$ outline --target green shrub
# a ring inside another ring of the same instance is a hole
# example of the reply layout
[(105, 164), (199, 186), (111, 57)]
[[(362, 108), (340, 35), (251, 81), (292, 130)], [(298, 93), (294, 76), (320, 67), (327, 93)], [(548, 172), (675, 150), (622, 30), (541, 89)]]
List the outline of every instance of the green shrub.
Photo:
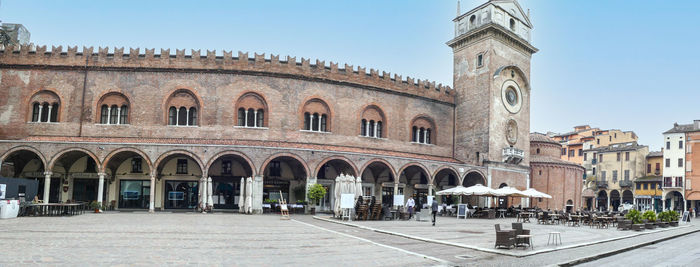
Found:
[(671, 210), (670, 212), (669, 210), (669, 215), (668, 215), (670, 219), (669, 221), (678, 221), (680, 217), (680, 215), (677, 211), (673, 210)]
[(657, 218), (656, 217), (656, 213), (650, 209), (642, 214), (642, 218), (647, 220), (649, 222), (655, 222)]
[(633, 224), (639, 224), (642, 222), (642, 218), (641, 214), (638, 210), (634, 209), (630, 210), (629, 211), (624, 217), (632, 221)]
[(327, 193), (325, 187), (319, 184), (314, 184), (309, 187), (308, 193), (308, 197), (310, 201), (313, 205), (317, 205), (319, 200), (323, 198), (326, 194)]
[(90, 201), (89, 207), (92, 209), (96, 210), (101, 208), (101, 204), (100, 203), (96, 201), (92, 201), (91, 203)]

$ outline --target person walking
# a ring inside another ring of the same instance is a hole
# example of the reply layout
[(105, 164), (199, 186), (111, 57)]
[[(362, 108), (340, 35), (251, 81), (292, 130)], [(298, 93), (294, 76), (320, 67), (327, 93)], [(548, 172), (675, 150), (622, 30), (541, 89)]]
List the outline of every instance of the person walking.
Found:
[(438, 209), (438, 204), (436, 200), (433, 200), (431, 205), (432, 217), (432, 225), (435, 226), (436, 218), (437, 213), (439, 208)]
[(409, 217), (408, 219), (410, 220), (412, 217), (414, 211), (415, 203), (414, 199), (411, 197), (410, 197), (407, 202), (406, 205), (408, 209)]

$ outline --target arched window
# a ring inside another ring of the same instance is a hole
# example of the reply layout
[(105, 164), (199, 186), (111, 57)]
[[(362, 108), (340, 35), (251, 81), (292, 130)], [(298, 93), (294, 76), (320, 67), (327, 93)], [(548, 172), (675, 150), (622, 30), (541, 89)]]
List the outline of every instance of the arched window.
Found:
[(169, 110), (169, 125), (177, 125), (177, 113), (178, 113), (176, 108), (174, 107), (170, 107)]
[(363, 119), (362, 118), (361, 125), (361, 136), (367, 136), (367, 120)]
[(306, 130), (311, 130), (311, 114), (307, 112), (304, 115), (304, 125), (303, 129)]
[(32, 113), (32, 117), (31, 121), (33, 122), (37, 122), (39, 121), (40, 113), (41, 108), (40, 110), (41, 105), (38, 103), (34, 103), (33, 106)]
[(184, 107), (180, 107), (179, 109), (178, 116), (178, 121), (177, 125), (184, 126), (188, 125), (187, 124), (188, 112), (187, 108)]
[(109, 122), (109, 107), (106, 105), (102, 105), (101, 110), (101, 116), (100, 123), (103, 124), (108, 124)]
[(513, 31), (515, 31), (515, 24), (516, 24), (514, 19), (512, 17), (510, 20), (510, 29)]
[(168, 109), (167, 120), (169, 125), (180, 126), (195, 126), (199, 125), (199, 113), (198, 113), (200, 105), (199, 99), (190, 91), (186, 89), (178, 89), (168, 97), (167, 102)]
[(422, 116), (415, 118), (412, 122), (412, 128), (411, 126), (412, 134), (412, 142), (422, 144), (435, 144), (435, 127), (434, 123), (432, 119), (427, 117)]
[(197, 124), (197, 110), (195, 107), (191, 107), (189, 110), (188, 124), (186, 125), (192, 126), (196, 126)]
[(370, 137), (379, 138), (383, 137), (382, 134), (383, 133), (382, 129), (383, 123), (382, 123), (385, 119), (383, 111), (379, 107), (375, 105), (368, 105), (364, 110), (362, 114), (362, 121), (365, 126), (365, 132), (360, 134), (363, 136)]
[(238, 111), (237, 121), (236, 125), (244, 127), (265, 127), (266, 123), (266, 119), (265, 115), (267, 108), (266, 102), (262, 96), (254, 92), (246, 93), (239, 98), (236, 103), (236, 107)]
[(121, 107), (120, 114), (120, 124), (129, 124), (128, 115), (128, 106), (124, 105)]
[(58, 96), (53, 92), (44, 90), (38, 92), (31, 97), (28, 103), (34, 103), (30, 105), (31, 109), (31, 114), (30, 121), (35, 122), (58, 122), (58, 116), (60, 105), (60, 100)]
[(331, 123), (330, 110), (327, 104), (323, 101), (317, 98), (309, 100), (305, 103), (302, 110), (303, 112), (303, 121), (302, 130), (312, 131), (319, 132), (331, 132)]
[(540, 150), (538, 147), (536, 150), (536, 154), (540, 154)]
[(112, 105), (110, 108), (110, 115), (109, 124), (118, 124), (119, 111), (117, 106), (116, 105)]
[(101, 97), (98, 103), (98, 107), (100, 107), (100, 111), (98, 119), (101, 124), (129, 124), (129, 102), (127, 98), (123, 94), (116, 92), (109, 92)]
[(258, 109), (257, 112), (256, 117), (257, 115), (257, 119), (255, 127), (264, 127), (264, 120), (265, 116), (264, 113), (265, 113), (263, 109)]

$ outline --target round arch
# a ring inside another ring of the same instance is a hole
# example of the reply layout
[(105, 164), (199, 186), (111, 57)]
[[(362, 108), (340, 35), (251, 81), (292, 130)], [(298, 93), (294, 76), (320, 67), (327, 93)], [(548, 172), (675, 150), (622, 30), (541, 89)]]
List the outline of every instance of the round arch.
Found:
[[(105, 102), (106, 100), (110, 100), (111, 97), (116, 98), (122, 98), (124, 102), (116, 105), (120, 107), (124, 104), (128, 107), (128, 112), (127, 114), (128, 118), (131, 118), (132, 111), (131, 96), (127, 93), (120, 90), (107, 90), (101, 93), (100, 98), (96, 98), (93, 102), (94, 111), (93, 118), (96, 123), (100, 122), (101, 111), (101, 107)], [(116, 99), (112, 99), (112, 104), (116, 104)]]
[(429, 177), (426, 177), (430, 183), (431, 178), (431, 174), (428, 170), (423, 164), (416, 162), (411, 162), (404, 165), (399, 169), (398, 176), (399, 176), (408, 168), (412, 166), (415, 166), (420, 168), (424, 173), (424, 174)]
[(300, 126), (299, 128), (302, 129), (304, 128), (304, 119), (305, 121), (304, 115), (307, 110), (307, 106), (313, 105), (313, 103), (317, 103), (325, 107), (328, 113), (326, 131), (329, 132), (333, 132), (333, 124), (335, 117), (335, 110), (333, 106), (329, 102), (325, 100), (325, 98), (319, 95), (313, 95), (304, 99), (299, 107), (298, 111), (298, 115)]
[(307, 163), (299, 156), (295, 154), (291, 153), (284, 152), (280, 152), (272, 155), (265, 159), (265, 160), (261, 165), (258, 174), (264, 174), (265, 169), (270, 162), (276, 158), (281, 157), (290, 157), (295, 159), (301, 163), (307, 176), (310, 174), (310, 171)]
[(153, 165), (150, 159), (147, 154), (146, 154), (142, 151), (136, 148), (130, 147), (126, 147), (122, 148), (119, 148), (111, 152), (104, 158), (102, 163), (101, 166), (102, 170), (106, 170), (107, 165), (112, 158), (116, 155), (123, 152), (131, 152), (137, 154), (143, 158), (146, 162), (149, 168), (149, 170), (153, 170)]
[(209, 159), (209, 160), (206, 164), (206, 169), (209, 170), (214, 162), (218, 159), (222, 157), (231, 155), (241, 157), (248, 164), (251, 169), (252, 175), (250, 176), (256, 176), (257, 174), (257, 170), (251, 159), (247, 156), (241, 152), (233, 150), (227, 150), (220, 152), (215, 155)]
[(44, 167), (46, 168), (47, 164), (46, 158), (45, 157), (39, 150), (35, 148), (30, 146), (23, 145), (21, 146), (17, 146), (12, 148), (7, 151), (1, 156), (0, 157), (0, 162), (4, 162), (9, 156), (16, 152), (24, 150), (32, 152), (37, 155), (37, 157), (41, 160)]
[(97, 171), (100, 172), (104, 172), (104, 169), (102, 169), (102, 164), (101, 162), (95, 154), (88, 150), (83, 148), (75, 147), (71, 147), (73, 148), (68, 148), (61, 151), (54, 156), (51, 160), (49, 164), (49, 167), (45, 170), (49, 171), (53, 170), (55, 164), (58, 159), (59, 159), (65, 154), (69, 152), (73, 152), (75, 151), (82, 152), (86, 154), (94, 160), (97, 166), (101, 168)]
[(431, 183), (433, 183), (433, 181), (441, 171), (443, 171), (447, 170), (452, 172), (459, 181), (459, 173), (454, 167), (446, 165), (443, 165), (434, 171), (430, 180), (431, 180)]
[(202, 120), (203, 116), (203, 103), (202, 99), (197, 90), (191, 87), (183, 86), (177, 86), (168, 92), (163, 99), (161, 104), (162, 112), (165, 124), (167, 125), (168, 123), (169, 108), (171, 100), (179, 93), (185, 93), (191, 96), (195, 102), (194, 104), (197, 110), (197, 126), (205, 125)]
[(375, 158), (370, 160), (362, 166), (360, 173), (361, 176), (367, 169), (371, 164), (375, 163), (379, 163), (384, 165), (390, 170), (392, 177), (394, 181), (395, 182), (397, 178), (396, 172), (392, 164), (385, 160), (380, 158)]
[(349, 165), (354, 173), (353, 176), (357, 177), (357, 176), (361, 175), (358, 171), (358, 170), (355, 164), (350, 160), (345, 157), (341, 156), (332, 156), (324, 159), (316, 166), (315, 171), (311, 174), (316, 175), (317, 175), (321, 169), (323, 165), (331, 161), (336, 160), (342, 161)]
[(196, 155), (188, 151), (182, 150), (171, 150), (160, 155), (158, 159), (154, 162), (152, 171), (156, 171), (157, 173), (157, 168), (159, 167), (163, 160), (164, 160), (171, 156), (178, 154), (182, 154), (187, 156), (191, 158), (197, 163), (201, 170), (203, 176), (207, 176), (207, 170), (203, 168), (204, 164), (203, 164), (201, 159)]
[(464, 182), (467, 182), (467, 179), (473, 180), (475, 179), (479, 179), (476, 181), (473, 182), (475, 183), (468, 185), (470, 186), (476, 184), (481, 184), (487, 187), (486, 180), (485, 176), (486, 177), (482, 172), (478, 170), (473, 169), (468, 171), (467, 171), (464, 177), (462, 177), (460, 184), (466, 187)]
[(504, 70), (511, 68), (518, 72), (519, 76), (520, 75), (524, 82), (525, 88), (530, 89), (529, 82), (525, 73), (521, 68), (516, 65), (506, 65), (498, 68), (494, 73), (493, 77), (494, 79), (499, 77)]

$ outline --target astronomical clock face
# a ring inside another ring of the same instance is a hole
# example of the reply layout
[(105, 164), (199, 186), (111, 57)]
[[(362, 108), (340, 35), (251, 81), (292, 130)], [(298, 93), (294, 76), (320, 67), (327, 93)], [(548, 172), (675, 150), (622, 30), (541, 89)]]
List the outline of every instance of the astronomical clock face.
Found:
[(502, 86), (502, 101), (504, 106), (510, 113), (515, 114), (519, 112), (522, 106), (522, 102), (523, 98), (520, 88), (516, 82), (512, 80), (507, 80)]
[(506, 123), (505, 135), (506, 133), (506, 138), (509, 144), (511, 145), (515, 145), (517, 141), (518, 133), (518, 128), (517, 123), (515, 120), (511, 119)]

